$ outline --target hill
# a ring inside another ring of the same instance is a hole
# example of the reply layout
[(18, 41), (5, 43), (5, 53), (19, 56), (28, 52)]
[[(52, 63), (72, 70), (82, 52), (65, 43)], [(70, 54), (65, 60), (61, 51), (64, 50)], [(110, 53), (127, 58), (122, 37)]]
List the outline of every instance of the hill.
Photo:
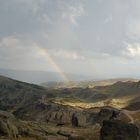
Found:
[(88, 81), (83, 80), (85, 81), (76, 81), (60, 82), (49, 82), (41, 83), (40, 85), (45, 87), (48, 88), (53, 88), (57, 89), (62, 88), (92, 88), (96, 86), (104, 86), (111, 85), (119, 81), (124, 82), (130, 81), (133, 82), (139, 81), (137, 79), (129, 78), (115, 78), (117, 79), (112, 79), (100, 80), (92, 81), (94, 80)]
[(22, 82), (5, 77), (1, 76), (0, 77), (0, 109), (4, 110), (13, 109), (13, 107), (19, 108), (17, 107), (25, 105), (28, 103), (32, 102), (32, 103), (40, 99), (42, 95), (46, 93), (46, 90), (42, 87), (36, 85), (23, 82)]

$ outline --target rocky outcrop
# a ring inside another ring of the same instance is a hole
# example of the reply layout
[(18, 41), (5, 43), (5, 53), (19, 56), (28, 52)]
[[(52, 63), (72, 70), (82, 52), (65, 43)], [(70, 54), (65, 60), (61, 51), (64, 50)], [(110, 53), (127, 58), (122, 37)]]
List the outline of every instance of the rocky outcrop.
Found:
[(72, 115), (72, 126), (77, 127), (87, 126), (87, 120), (86, 115), (85, 115), (81, 113), (76, 113)]
[(107, 107), (100, 110), (100, 112), (97, 112), (93, 110), (88, 110), (90, 109), (84, 110), (80, 109), (62, 105), (54, 103), (42, 103), (36, 102), (38, 103), (27, 105), (29, 106), (25, 106), (22, 108), (20, 108), (16, 111), (14, 113), (17, 117), (23, 120), (30, 121), (34, 121), (52, 123), (57, 125), (58, 126), (67, 125), (71, 125), (75, 127), (85, 127), (93, 125), (97, 123), (103, 124), (101, 123), (105, 120), (108, 120), (116, 118), (118, 116), (119, 112), (117, 109)]
[(14, 113), (17, 117), (23, 120), (29, 121), (33, 121), (44, 122), (51, 123), (55, 124), (59, 126), (66, 125), (71, 125), (77, 127), (84, 127), (90, 124), (91, 126), (93, 123), (93, 113), (88, 111), (84, 111), (80, 109), (74, 108), (69, 106), (59, 105), (61, 104), (49, 103), (44, 104), (42, 103), (37, 103), (35, 104), (31, 104), (22, 108), (20, 108), (16, 111)]
[(0, 137), (13, 139), (21, 137), (26, 137), (24, 138), (29, 137), (39, 139), (47, 139), (47, 138), (49, 134), (49, 131), (48, 133), (47, 128), (43, 127), (38, 123), (29, 122), (25, 122), (15, 118), (14, 115), (8, 112), (4, 111), (0, 111)]
[(140, 140), (140, 136), (138, 127), (136, 125), (123, 122), (124, 121), (116, 120), (108, 120), (110, 121), (105, 121), (104, 120), (103, 125), (101, 129), (100, 136), (101, 140)]
[(119, 110), (112, 108), (108, 108), (110, 107), (106, 108), (108, 107), (104, 108), (102, 108), (95, 118), (95, 120), (93, 121), (100, 123), (101, 123), (106, 120), (111, 120), (117, 118), (117, 117), (119, 114)]

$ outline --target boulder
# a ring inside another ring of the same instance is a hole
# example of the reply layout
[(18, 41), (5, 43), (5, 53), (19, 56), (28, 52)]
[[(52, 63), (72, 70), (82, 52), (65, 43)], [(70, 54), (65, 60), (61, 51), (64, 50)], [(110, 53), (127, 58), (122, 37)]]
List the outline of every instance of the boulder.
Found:
[(72, 126), (77, 127), (85, 127), (87, 124), (86, 119), (86, 115), (85, 115), (82, 113), (74, 113), (72, 116)]
[(139, 130), (137, 126), (133, 124), (131, 124), (118, 120), (108, 120), (110, 121), (105, 121), (104, 120), (103, 125), (100, 132), (100, 136), (101, 140), (139, 140), (140, 138)]
[(101, 123), (106, 120), (111, 120), (116, 119), (119, 113), (120, 112), (116, 109), (112, 108), (102, 108), (95, 118), (95, 122)]

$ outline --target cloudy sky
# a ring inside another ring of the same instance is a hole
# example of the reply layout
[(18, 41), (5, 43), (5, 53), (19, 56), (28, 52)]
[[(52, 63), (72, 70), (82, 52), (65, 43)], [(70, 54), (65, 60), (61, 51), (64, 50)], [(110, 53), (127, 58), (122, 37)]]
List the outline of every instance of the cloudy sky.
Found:
[(0, 3), (0, 67), (3, 68), (13, 69), (30, 70), (57, 71), (56, 67), (58, 67), (65, 72), (88, 75), (103, 77), (140, 77), (140, 4), (140, 0), (1, 0)]

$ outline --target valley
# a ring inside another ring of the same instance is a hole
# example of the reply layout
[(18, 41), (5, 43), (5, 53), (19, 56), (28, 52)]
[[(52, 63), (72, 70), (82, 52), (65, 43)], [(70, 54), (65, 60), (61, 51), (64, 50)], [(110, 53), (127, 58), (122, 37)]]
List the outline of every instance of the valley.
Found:
[[(131, 135), (125, 140), (138, 140), (134, 138), (139, 136), (136, 130), (140, 128), (140, 106), (139, 108), (140, 100), (140, 81), (118, 81), (109, 85), (98, 85), (94, 87), (86, 88), (75, 87), (71, 88), (60, 88), (44, 87), (15, 80), (2, 76), (0, 76), (0, 139), (35, 140), (101, 140), (114, 140), (117, 135), (122, 138), (121, 140), (125, 139), (124, 136)], [(107, 132), (104, 128), (110, 129), (110, 126), (113, 126), (113, 132)], [(133, 132), (130, 135), (129, 130), (133, 128)], [(120, 131), (122, 128), (124, 135), (122, 135)], [(109, 133), (106, 136), (105, 133)], [(120, 126), (120, 122), (122, 122)]]

